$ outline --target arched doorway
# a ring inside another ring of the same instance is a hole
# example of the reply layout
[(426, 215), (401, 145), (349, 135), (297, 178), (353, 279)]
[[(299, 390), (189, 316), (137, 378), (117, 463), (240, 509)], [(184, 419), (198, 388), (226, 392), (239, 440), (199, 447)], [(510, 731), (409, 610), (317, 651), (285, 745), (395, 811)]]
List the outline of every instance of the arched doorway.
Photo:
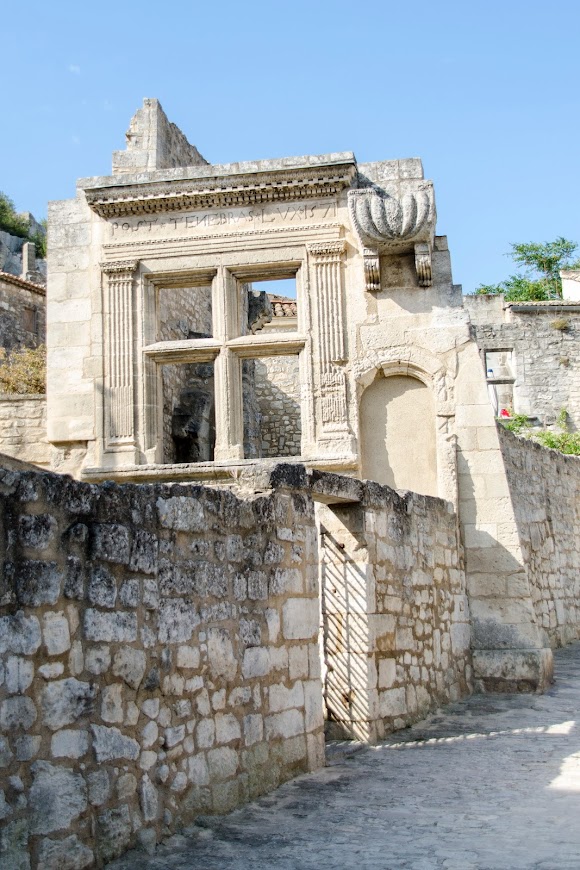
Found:
[(431, 389), (418, 379), (403, 374), (384, 377), (381, 372), (363, 393), (360, 406), (360, 419), (362, 474), (364, 478), (375, 480), (396, 489), (406, 489), (429, 495), (438, 495), (435, 414), (434, 400)]

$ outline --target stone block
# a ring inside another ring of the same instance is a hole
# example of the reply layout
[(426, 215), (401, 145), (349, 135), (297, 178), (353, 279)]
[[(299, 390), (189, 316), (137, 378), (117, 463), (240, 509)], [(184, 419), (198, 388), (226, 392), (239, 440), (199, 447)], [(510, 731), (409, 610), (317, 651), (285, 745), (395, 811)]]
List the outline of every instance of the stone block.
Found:
[(202, 503), (193, 497), (181, 496), (177, 496), (166, 499), (157, 498), (157, 509), (161, 526), (178, 531), (191, 532), (199, 532), (204, 531), (206, 525)]
[(290, 598), (284, 604), (282, 610), (282, 621), (284, 637), (288, 640), (299, 639), (310, 639), (318, 635), (319, 627), (319, 620), (318, 601), (313, 598)]
[(324, 719), (322, 697), (322, 686), (320, 680), (314, 680), (304, 683), (305, 728), (307, 732), (311, 732), (323, 727), (324, 723)]
[(118, 729), (114, 727), (108, 727), (96, 725), (91, 725), (91, 729), (93, 733), (93, 746), (97, 762), (100, 762), (121, 759), (136, 760), (139, 756), (140, 747), (136, 740), (125, 735)]
[(189, 781), (198, 786), (209, 785), (209, 771), (207, 761), (203, 754), (199, 754), (189, 758), (187, 762), (187, 770)]
[(43, 839), (40, 844), (38, 855), (39, 867), (43, 870), (81, 870), (92, 865), (94, 860), (94, 855), (91, 849), (80, 842), (77, 836), (73, 835), (61, 840)]
[(380, 692), (379, 699), (379, 708), (381, 717), (390, 718), (403, 715), (407, 712), (407, 706), (405, 688), (401, 687)]
[(69, 730), (57, 731), (52, 737), (51, 742), (51, 753), (52, 757), (71, 758), (77, 759), (82, 757), (88, 752), (89, 744), (89, 737), (88, 732), (81, 730)]
[(282, 683), (271, 685), (268, 691), (269, 707), (270, 712), (278, 712), (295, 707), (300, 707), (304, 706), (304, 688), (301, 681), (296, 681), (292, 686), (288, 687)]
[[(32, 760), (39, 754), (41, 743), (41, 736), (24, 735), (16, 739), (15, 744), (15, 751), (17, 759), (24, 762)], [(2, 749), (0, 745), (0, 768), (4, 766), (2, 762)]]
[(59, 570), (55, 562), (45, 562), (33, 560), (24, 560), (17, 566), (15, 578), (15, 586), (17, 598), (20, 604), (35, 607), (47, 604), (52, 605), (56, 604), (59, 598), (62, 578)]
[(251, 746), (262, 741), (264, 729), (263, 724), (263, 716), (260, 714), (249, 714), (244, 717), (243, 721), (244, 741), (246, 746)]
[(137, 640), (137, 618), (135, 614), (119, 612), (111, 613), (105, 613), (89, 608), (85, 612), (84, 628), (86, 639), (94, 641), (121, 642), (131, 642)]
[(159, 800), (157, 790), (149, 778), (147, 774), (142, 777), (139, 789), (139, 798), (142, 815), (145, 821), (152, 821), (156, 819), (159, 811)]
[(208, 766), (211, 780), (224, 780), (236, 774), (238, 767), (238, 753), (234, 750), (228, 747), (219, 747), (209, 751), (207, 755)]
[(24, 515), (19, 517), (18, 524), (18, 534), (22, 546), (32, 549), (41, 550), (47, 549), (55, 537), (58, 526), (57, 522), (54, 517), (47, 514), (42, 514), (38, 515)]
[(225, 713), (227, 714), (218, 713), (215, 718), (216, 734), (216, 742), (219, 744), (226, 744), (241, 738), (241, 730), (239, 722), (233, 714)]
[(270, 670), (270, 653), (268, 648), (264, 647), (250, 647), (244, 651), (242, 666), (242, 673), (244, 678), (248, 679), (265, 676)]
[(265, 718), (265, 725), (266, 739), (284, 738), (284, 739), (295, 736), (299, 734), (303, 734), (305, 730), (303, 713), (298, 710), (288, 710), (283, 712), (274, 714)]
[(34, 669), (33, 662), (24, 658), (15, 656), (11, 656), (6, 660), (5, 669), (5, 684), (7, 692), (10, 694), (24, 693), (32, 683), (34, 675)]
[(182, 643), (189, 640), (200, 621), (198, 612), (194, 605), (182, 600), (169, 599), (162, 602), (158, 612), (158, 626), (159, 642), (164, 643)]
[(35, 706), (32, 700), (27, 697), (16, 696), (5, 699), (0, 705), (0, 728), (5, 732), (16, 730), (27, 730), (33, 725), (37, 718), (37, 714)]
[(131, 578), (122, 583), (119, 593), (119, 602), (125, 607), (139, 607), (141, 596), (140, 581), (136, 578)]
[(156, 574), (158, 566), (158, 539), (153, 535), (141, 529), (137, 529), (134, 533), (129, 563), (129, 569), (137, 573), (152, 574)]
[(87, 670), (94, 675), (99, 675), (106, 672), (109, 668), (111, 663), (111, 655), (109, 646), (103, 644), (99, 646), (89, 647), (85, 653), (85, 665)]
[(54, 766), (46, 761), (36, 761), (32, 766), (33, 781), (29, 792), (30, 820), (30, 829), (32, 834), (46, 834), (69, 828), (72, 821), (78, 817), (87, 807), (87, 790), (83, 777), (66, 768)]
[(0, 866), (5, 867), (9, 870), (30, 870), (31, 866), (30, 861), (30, 855), (28, 847), (29, 829), (28, 819), (21, 818), (13, 821), (0, 827)]
[(32, 655), (37, 651), (41, 643), (40, 623), (36, 616), (25, 616), (24, 611), (18, 611), (17, 614), (0, 617), (0, 652), (12, 652), (17, 654)]
[(207, 654), (209, 667), (212, 677), (222, 677), (230, 682), (234, 679), (238, 666), (237, 660), (234, 654), (232, 643), (229, 632), (225, 629), (212, 627), (207, 630)]
[(115, 579), (108, 570), (100, 566), (98, 566), (92, 570), (89, 582), (88, 591), (88, 597), (91, 604), (101, 607), (110, 609), (114, 608), (117, 596), (117, 585)]
[(48, 655), (59, 655), (69, 650), (71, 645), (68, 620), (63, 612), (48, 612), (43, 615), (43, 636), (44, 642)]
[(102, 689), (101, 698), (101, 717), (105, 722), (112, 723), (122, 723), (124, 718), (123, 701), (123, 685), (117, 682), (116, 684), (108, 685)]
[(125, 805), (118, 808), (110, 809), (100, 814), (97, 819), (97, 833), (96, 838), (99, 858), (103, 862), (111, 861), (122, 854), (129, 845), (131, 838), (132, 828), (129, 807)]
[(74, 678), (68, 678), (63, 680), (56, 681), (48, 684), (42, 691), (40, 705), (44, 724), (51, 730), (55, 731), (73, 723), (81, 717), (88, 714), (92, 711), (95, 694), (95, 689), (85, 682), (81, 682)]
[(121, 677), (132, 689), (137, 690), (142, 682), (146, 668), (146, 654), (141, 650), (128, 647), (124, 647), (117, 651), (114, 657), (112, 670), (115, 675)]
[(93, 526), (92, 549), (93, 558), (113, 563), (128, 565), (130, 558), (130, 546), (128, 529), (124, 526), (119, 524), (108, 523), (106, 524), (96, 524)]

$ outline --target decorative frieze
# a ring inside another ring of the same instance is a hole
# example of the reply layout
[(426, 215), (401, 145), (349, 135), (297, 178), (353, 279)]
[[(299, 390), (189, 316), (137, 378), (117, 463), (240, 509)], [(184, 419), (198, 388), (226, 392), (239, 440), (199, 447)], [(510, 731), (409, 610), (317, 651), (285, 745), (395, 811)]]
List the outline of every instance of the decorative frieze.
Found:
[(134, 394), (133, 371), (134, 344), (133, 333), (133, 279), (138, 263), (135, 259), (101, 264), (101, 270), (106, 277), (105, 300), (105, 447), (130, 446), (134, 445)]

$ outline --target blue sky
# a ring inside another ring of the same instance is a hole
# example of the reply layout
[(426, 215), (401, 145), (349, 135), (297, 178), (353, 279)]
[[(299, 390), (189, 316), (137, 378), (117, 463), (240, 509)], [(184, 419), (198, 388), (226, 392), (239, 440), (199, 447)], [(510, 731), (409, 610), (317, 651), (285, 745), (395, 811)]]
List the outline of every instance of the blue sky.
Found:
[(47, 201), (73, 196), (76, 177), (110, 173), (111, 151), (122, 147), (130, 118), (145, 97), (158, 97), (168, 115), (211, 163), (352, 149), (360, 162), (418, 156), (435, 185), (439, 233), (448, 235), (455, 281), (467, 291), (508, 276), (512, 263), (505, 255), (511, 242), (551, 240), (560, 234), (580, 243), (580, 175), (578, 168), (580, 97), (578, 88), (580, 4), (567, 1), (512, 0), (477, 2), (415, 2), (320, 0), (221, 2), (110, 2), (88, 3), (32, 0), (25, 7), (6, 3), (0, 24), (4, 105), (0, 127), (0, 188), (22, 209), (44, 217)]

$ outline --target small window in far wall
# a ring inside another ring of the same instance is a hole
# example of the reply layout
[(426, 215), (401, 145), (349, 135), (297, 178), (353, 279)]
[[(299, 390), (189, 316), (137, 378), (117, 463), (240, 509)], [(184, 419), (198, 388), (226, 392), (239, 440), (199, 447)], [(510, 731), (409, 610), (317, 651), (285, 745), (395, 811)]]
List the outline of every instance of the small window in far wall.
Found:
[(37, 336), (38, 325), (37, 324), (37, 313), (35, 308), (29, 307), (25, 307), (23, 310), (23, 327), (25, 331), (32, 333)]

